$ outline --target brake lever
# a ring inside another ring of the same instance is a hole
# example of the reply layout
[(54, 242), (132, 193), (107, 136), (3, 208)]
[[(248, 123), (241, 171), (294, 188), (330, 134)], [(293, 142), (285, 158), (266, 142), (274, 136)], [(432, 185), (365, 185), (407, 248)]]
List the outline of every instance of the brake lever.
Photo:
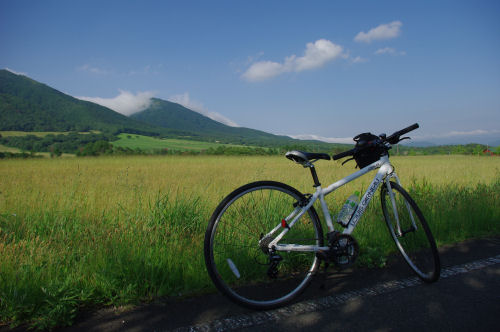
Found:
[(348, 159), (341, 163), (343, 164), (341, 164), (343, 167), (344, 164), (352, 160), (354, 160), (354, 158), (350, 158)]
[(400, 138), (398, 142), (399, 142), (406, 139), (410, 140), (412, 138), (408, 137), (402, 137), (404, 138)]

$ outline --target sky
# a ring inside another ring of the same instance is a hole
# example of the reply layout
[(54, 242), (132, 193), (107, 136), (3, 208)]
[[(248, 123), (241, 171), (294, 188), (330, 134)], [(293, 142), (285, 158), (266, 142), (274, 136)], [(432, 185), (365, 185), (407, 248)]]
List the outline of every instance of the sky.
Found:
[(411, 135), (416, 140), (439, 143), (500, 142), (500, 1), (494, 1), (262, 1), (79, 1), (50, 1), (0, 0), (0, 67), (32, 78), (70, 95), (99, 103), (127, 115), (145, 108), (152, 97), (178, 102), (213, 119), (230, 125), (257, 129), (276, 134), (338, 142), (352, 142), (352, 137), (361, 132), (389, 133), (417, 122), (421, 127)]

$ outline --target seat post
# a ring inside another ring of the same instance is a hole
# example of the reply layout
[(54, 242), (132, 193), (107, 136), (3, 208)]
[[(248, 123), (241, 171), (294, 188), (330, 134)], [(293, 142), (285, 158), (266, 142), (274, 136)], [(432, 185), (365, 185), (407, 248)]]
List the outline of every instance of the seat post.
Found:
[(313, 164), (312, 163), (308, 163), (310, 164), (306, 166), (309, 167), (311, 174), (313, 178), (314, 183), (314, 187), (317, 187), (321, 185), (318, 178), (317, 173)]

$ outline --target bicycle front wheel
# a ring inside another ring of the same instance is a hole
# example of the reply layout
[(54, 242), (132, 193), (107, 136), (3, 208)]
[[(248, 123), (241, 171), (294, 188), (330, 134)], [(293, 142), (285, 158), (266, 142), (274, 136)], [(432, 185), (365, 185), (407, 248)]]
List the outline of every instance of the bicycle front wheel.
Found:
[(433, 282), (438, 280), (440, 275), (440, 261), (435, 241), (428, 225), (420, 209), (410, 196), (401, 186), (394, 182), (390, 182), (391, 191), (384, 185), (381, 191), (381, 201), (384, 217), (390, 233), (404, 259), (417, 275), (421, 279), (426, 282)]
[[(204, 249), (206, 266), (211, 279), (220, 291), (238, 304), (255, 309), (269, 309), (283, 305), (296, 297), (309, 283), (320, 263), (314, 251), (305, 252), (293, 251), (270, 251), (265, 243), (273, 239), (284, 229), (280, 226), (285, 218), (291, 214), (298, 202), (303, 202), (304, 196), (295, 189), (282, 183), (269, 181), (261, 181), (248, 184), (235, 190), (222, 201), (212, 215), (205, 237)], [(316, 212), (312, 206), (293, 226), (280, 242), (285, 244), (314, 245), (319, 246), (323, 245), (323, 237), (321, 225)], [(269, 237), (264, 237), (277, 227), (276, 233)]]

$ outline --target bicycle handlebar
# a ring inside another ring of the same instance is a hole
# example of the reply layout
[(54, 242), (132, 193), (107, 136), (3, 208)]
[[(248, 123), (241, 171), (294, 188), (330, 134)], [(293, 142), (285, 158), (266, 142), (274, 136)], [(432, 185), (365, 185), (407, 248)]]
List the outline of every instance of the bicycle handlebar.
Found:
[(353, 155), (356, 150), (355, 148), (347, 151), (345, 151), (340, 153), (332, 156), (333, 161), (334, 160), (337, 160), (345, 157)]
[(418, 128), (419, 128), (419, 125), (420, 124), (416, 123), (396, 132), (391, 135), (385, 139), (385, 141), (391, 144), (395, 144), (400, 141), (399, 140), (400, 136), (404, 135), (405, 134)]
[[(400, 137), (405, 134), (418, 128), (420, 124), (416, 123), (412, 125), (400, 130), (395, 132), (386, 138), (382, 140), (380, 140), (384, 143), (386, 142), (390, 144), (395, 144), (399, 142), (401, 140)], [(340, 153), (332, 156), (332, 160), (337, 160), (345, 157), (354, 155), (359, 149), (355, 147), (353, 149), (346, 151)]]

